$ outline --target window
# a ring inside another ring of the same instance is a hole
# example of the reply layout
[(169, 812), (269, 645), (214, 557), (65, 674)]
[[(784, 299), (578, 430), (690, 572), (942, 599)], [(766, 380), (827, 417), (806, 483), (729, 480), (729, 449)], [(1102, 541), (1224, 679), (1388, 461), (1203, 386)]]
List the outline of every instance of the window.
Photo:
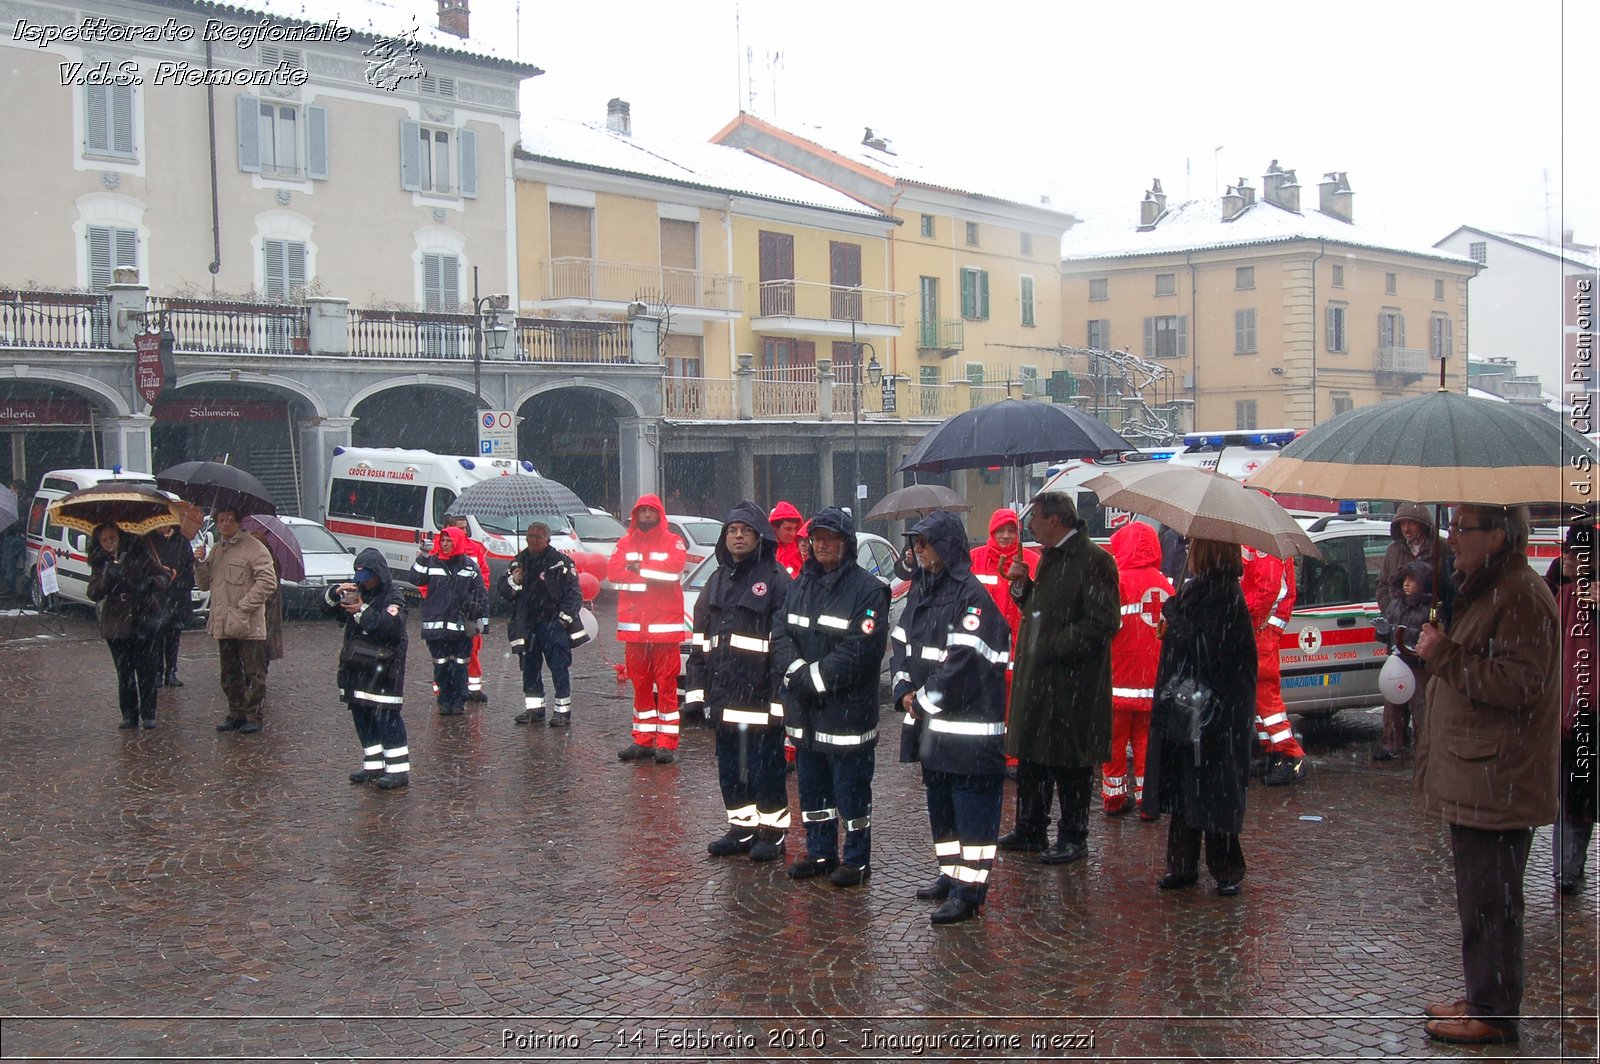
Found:
[(1397, 274), (1393, 272), (1387, 272), (1385, 275), (1385, 293), (1390, 295), (1397, 294)]
[(113, 279), (115, 270), (119, 268), (138, 268), (136, 230), (118, 227), (92, 225), (87, 227), (88, 255), (88, 278), (90, 291), (104, 292)]
[(935, 237), (935, 216), (928, 214), (921, 214), (920, 219), (920, 233), (922, 237), (931, 239)]
[(972, 385), (981, 387), (985, 380), (985, 367), (983, 363), (977, 362), (966, 362), (964, 368), (964, 377)]
[(979, 246), (979, 225), (975, 222), (965, 222), (965, 243), (970, 246)]
[(1109, 298), (1108, 291), (1109, 282), (1107, 278), (1095, 278), (1088, 281), (1090, 301), (1105, 300)]
[(1029, 257), (1033, 256), (1033, 234), (1026, 232), (1020, 233), (1020, 254)]
[(1442, 301), (1445, 297), (1445, 282), (1441, 279), (1435, 279), (1434, 284), (1434, 299)]
[(594, 208), (552, 201), (549, 206), (551, 293), (556, 298), (593, 298), (596, 283), (593, 244)]
[(1253, 266), (1236, 267), (1236, 290), (1250, 290), (1255, 288)]
[(1021, 322), (1022, 326), (1035, 326), (1035, 279), (1030, 276), (1022, 276), (1020, 280)]
[(938, 416), (942, 414), (940, 390), (941, 382), (941, 368), (937, 366), (919, 366), (919, 375), (920, 413), (925, 416)]
[(356, 479), (334, 478), (329, 496), (328, 517), (357, 519), (384, 524), (415, 527), (424, 512), (427, 491), (426, 487)]
[(1487, 260), (1487, 243), (1483, 241), (1469, 243), (1469, 257), (1475, 262), (1482, 264), (1486, 264)]
[[(456, 255), (438, 253), (427, 253), (422, 256), (424, 311), (451, 314), (459, 312), (460, 297), (459, 292), (460, 263)], [(427, 357), (442, 358), (461, 357), (467, 346), (466, 329), (458, 324), (429, 324), (422, 325), (423, 354)]]
[(1251, 430), (1257, 428), (1257, 404), (1255, 400), (1244, 400), (1235, 402), (1236, 418), (1236, 429), (1245, 430)]
[(968, 320), (987, 320), (989, 316), (989, 300), (988, 271), (965, 267), (961, 272), (961, 285), (962, 317)]
[(939, 312), (939, 286), (937, 277), (921, 276), (919, 280), (919, 347), (928, 349), (941, 347)]
[(862, 258), (860, 245), (832, 240), (829, 245), (830, 279), (830, 317), (839, 320), (859, 321), (862, 317)]
[(1326, 313), (1326, 351), (1334, 353), (1348, 353), (1347, 326), (1347, 307), (1341, 304), (1329, 304)]
[[(307, 280), (307, 248), (303, 242), (269, 238), (263, 241), (263, 284), (265, 297), (271, 301), (289, 301), (302, 297)], [(269, 350), (280, 353), (292, 351), (296, 328), (295, 318), (286, 315), (269, 317), (265, 323)]]
[(432, 514), (433, 528), (444, 528), (449, 517), (447, 511), (449, 507), (457, 498), (457, 493), (447, 488), (435, 486), (432, 490)]
[(1334, 415), (1341, 414), (1353, 409), (1353, 400), (1348, 393), (1335, 392), (1331, 395)]
[(1340, 288), (1344, 287), (1344, 267), (1341, 265), (1334, 265), (1331, 267), (1332, 273), (1332, 287), (1336, 288)]
[(1037, 366), (1031, 365), (1019, 365), (1018, 370), (1018, 377), (1022, 387), (1022, 395), (1027, 396), (1036, 396), (1042, 394), (1039, 382), (1039, 371)]
[(133, 119), (133, 86), (129, 84), (87, 85), (84, 89), (85, 116), (84, 127), (85, 135), (84, 154), (129, 159), (135, 158)]
[(1235, 327), (1235, 354), (1247, 354), (1256, 352), (1256, 309), (1236, 309), (1234, 313)]
[(1397, 310), (1384, 310), (1379, 317), (1379, 348), (1403, 348), (1405, 344), (1405, 329), (1404, 316)]
[(1145, 343), (1145, 358), (1166, 358), (1185, 357), (1187, 353), (1187, 320), (1185, 315), (1146, 317), (1144, 321)]
[(1092, 319), (1088, 321), (1087, 340), (1087, 346), (1092, 349), (1111, 350), (1110, 331), (1110, 319)]
[(328, 175), (328, 124), (326, 108), (242, 95), (236, 99), (238, 164), (241, 171), (277, 178), (296, 179), (326, 179)]
[(1297, 591), (1296, 607), (1338, 606), (1370, 601), (1375, 594), (1372, 571), (1368, 569), (1372, 559), (1382, 559), (1388, 546), (1388, 539), (1382, 536), (1353, 535), (1324, 538), (1317, 543), (1323, 558), (1296, 558)]
[(1430, 324), (1430, 356), (1436, 360), (1448, 359), (1453, 351), (1453, 321), (1449, 316), (1436, 314), (1432, 316)]
[(476, 134), (464, 128), (456, 129), (403, 120), (401, 124), (401, 180), (403, 189), (441, 196), (477, 197)]
[(1155, 295), (1160, 296), (1168, 296), (1176, 294), (1175, 274), (1168, 273), (1155, 275)]
[(698, 273), (698, 224), (693, 221), (659, 218), (659, 233), (664, 301), (671, 306), (703, 306)]

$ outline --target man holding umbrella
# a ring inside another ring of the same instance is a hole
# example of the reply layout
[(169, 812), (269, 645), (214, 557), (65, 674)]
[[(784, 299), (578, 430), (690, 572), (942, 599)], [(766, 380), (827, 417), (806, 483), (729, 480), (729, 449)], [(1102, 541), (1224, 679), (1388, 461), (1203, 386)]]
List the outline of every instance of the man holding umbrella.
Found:
[(218, 643), (221, 686), (228, 700), (228, 712), (216, 730), (251, 734), (263, 729), (262, 713), (266, 692), (267, 602), (278, 589), (278, 579), (268, 547), (242, 529), (237, 503), (218, 506), (213, 513), (218, 541), (209, 551), (203, 545), (196, 553), (194, 573), (198, 589), (211, 591), (208, 631)]

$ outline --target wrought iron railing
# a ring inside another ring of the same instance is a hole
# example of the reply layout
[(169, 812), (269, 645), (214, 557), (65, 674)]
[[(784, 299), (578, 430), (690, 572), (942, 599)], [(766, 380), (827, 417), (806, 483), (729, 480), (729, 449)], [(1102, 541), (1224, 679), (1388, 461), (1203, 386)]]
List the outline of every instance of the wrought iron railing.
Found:
[(348, 313), (349, 353), (357, 357), (417, 358), (450, 360), (461, 359), (469, 360), (473, 357), (476, 321), (474, 315), (388, 310), (352, 310)]
[(54, 349), (85, 349), (109, 346), (109, 297), (104, 294), (0, 289), (0, 346)]
[(148, 310), (174, 333), (176, 351), (195, 353), (234, 353), (287, 355), (308, 353), (307, 311), (305, 305), (152, 297), (147, 300)]
[(919, 349), (932, 350), (960, 350), (964, 348), (964, 320), (958, 319), (920, 319), (917, 328), (917, 345)]
[(593, 363), (627, 363), (632, 360), (630, 327), (624, 322), (586, 322), (531, 318), (518, 318), (516, 332), (516, 352), (506, 355), (523, 361)]

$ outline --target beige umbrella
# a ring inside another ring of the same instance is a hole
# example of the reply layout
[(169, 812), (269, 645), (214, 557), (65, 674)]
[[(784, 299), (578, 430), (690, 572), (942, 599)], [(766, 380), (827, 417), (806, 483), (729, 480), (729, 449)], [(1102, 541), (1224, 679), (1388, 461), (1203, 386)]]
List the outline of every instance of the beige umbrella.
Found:
[(1276, 501), (1225, 476), (1188, 466), (1176, 466), (1165, 463), (1140, 463), (1111, 469), (1085, 483), (1085, 487), (1095, 492), (1103, 504), (1154, 518), (1192, 539), (1208, 539), (1254, 547), (1282, 559), (1295, 554), (1321, 558), (1320, 552), (1297, 522)]

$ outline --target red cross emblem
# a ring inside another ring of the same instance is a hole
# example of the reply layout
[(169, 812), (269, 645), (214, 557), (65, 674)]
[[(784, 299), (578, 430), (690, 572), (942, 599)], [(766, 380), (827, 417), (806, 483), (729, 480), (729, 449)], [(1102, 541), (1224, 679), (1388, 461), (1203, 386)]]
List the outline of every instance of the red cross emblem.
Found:
[(764, 582), (758, 582), (752, 586), (751, 590), (753, 594), (759, 597), (767, 595), (768, 587)]
[(1303, 652), (1307, 654), (1314, 654), (1319, 650), (1322, 642), (1320, 630), (1315, 624), (1309, 624), (1299, 632), (1298, 642)]
[(1142, 621), (1153, 628), (1158, 628), (1163, 607), (1169, 596), (1165, 590), (1159, 587), (1150, 587), (1142, 595), (1140, 601), (1140, 616)]
[(1243, 465), (1243, 471), (1247, 473), (1251, 473), (1257, 470), (1261, 467), (1261, 461), (1253, 459)]

